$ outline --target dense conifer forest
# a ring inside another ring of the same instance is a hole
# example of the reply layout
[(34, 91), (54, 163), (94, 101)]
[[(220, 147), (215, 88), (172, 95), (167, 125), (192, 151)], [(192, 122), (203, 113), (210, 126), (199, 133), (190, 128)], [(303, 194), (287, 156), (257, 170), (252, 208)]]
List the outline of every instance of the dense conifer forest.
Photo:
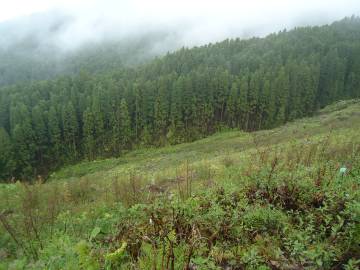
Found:
[(85, 70), (74, 76), (65, 76), (54, 79), (5, 86), (0, 89), (0, 179), (30, 179), (38, 176), (45, 177), (56, 168), (86, 159), (90, 160), (119, 156), (131, 149), (148, 146), (160, 146), (192, 141), (225, 129), (233, 128), (249, 131), (272, 128), (301, 117), (310, 116), (320, 108), (338, 100), (360, 97), (360, 18), (352, 17), (332, 24), (319, 27), (304, 27), (272, 34), (264, 38), (254, 38), (246, 40), (232, 39), (199, 47), (185, 48), (155, 59), (141, 66), (111, 69), (97, 75)]

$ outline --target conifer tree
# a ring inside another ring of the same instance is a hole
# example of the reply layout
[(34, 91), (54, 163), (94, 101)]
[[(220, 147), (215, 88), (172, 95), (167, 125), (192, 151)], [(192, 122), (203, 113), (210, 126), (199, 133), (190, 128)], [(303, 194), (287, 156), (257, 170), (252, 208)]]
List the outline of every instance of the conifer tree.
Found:
[(45, 105), (41, 103), (35, 106), (32, 111), (32, 118), (34, 137), (34, 142), (37, 146), (35, 156), (39, 166), (45, 168), (47, 162), (49, 162), (48, 157), (49, 159), (49, 139), (48, 128), (46, 123), (47, 119), (47, 115)]
[(77, 141), (79, 130), (79, 126), (77, 118), (75, 109), (71, 101), (70, 101), (63, 107), (62, 112), (62, 119), (63, 133), (63, 137), (66, 149), (66, 155), (70, 161), (78, 158), (78, 152)]
[(121, 141), (120, 141), (122, 149), (130, 149), (131, 147), (132, 134), (130, 118), (129, 114), (128, 109), (127, 103), (125, 99), (122, 99), (120, 104), (119, 111), (120, 128), (121, 136)]
[(88, 108), (84, 111), (83, 116), (83, 128), (84, 144), (85, 154), (89, 160), (93, 160), (95, 158), (96, 154), (96, 144), (95, 137), (96, 129), (95, 118), (93, 113), (90, 108)]
[(62, 138), (61, 127), (61, 123), (60, 118), (54, 106), (51, 106), (48, 115), (48, 121), (47, 119), (49, 134), (51, 147), (52, 151), (51, 150), (52, 154), (51, 164), (55, 164), (62, 160), (63, 152)]
[(11, 176), (12, 170), (11, 165), (13, 158), (11, 155), (11, 147), (12, 147), (10, 138), (6, 130), (2, 127), (0, 127), (0, 154), (1, 152), (0, 159), (0, 181), (9, 179)]
[(228, 124), (230, 127), (234, 127), (237, 125), (238, 111), (238, 98), (239, 100), (238, 93), (238, 86), (236, 82), (235, 81), (232, 85), (230, 92), (230, 94), (227, 101), (226, 111), (226, 115), (228, 120)]
[(248, 130), (249, 118), (249, 111), (248, 94), (249, 88), (248, 83), (248, 79), (247, 74), (240, 79), (239, 99), (237, 103), (239, 108), (239, 127), (244, 130)]

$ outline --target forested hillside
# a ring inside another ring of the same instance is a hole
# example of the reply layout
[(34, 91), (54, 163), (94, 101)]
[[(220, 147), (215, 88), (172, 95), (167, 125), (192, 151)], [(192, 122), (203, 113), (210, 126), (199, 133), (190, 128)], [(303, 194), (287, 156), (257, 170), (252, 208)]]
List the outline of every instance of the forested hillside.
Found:
[(270, 35), (264, 38), (226, 40), (218, 43), (190, 49), (185, 48), (136, 68), (113, 69), (97, 75), (83, 72), (75, 76), (2, 87), (0, 94), (0, 179), (20, 178), (27, 179), (37, 175), (46, 176), (50, 170), (67, 163), (72, 163), (86, 158), (90, 160), (101, 157), (118, 156), (130, 149), (140, 146), (157, 146), (190, 141), (203, 137), (223, 128), (237, 128), (248, 131), (271, 128), (300, 117), (312, 115), (317, 109), (337, 100), (360, 97), (360, 19), (353, 17), (326, 26), (301, 28)]
[(222, 132), (194, 142), (151, 149), (138, 149), (125, 154), (120, 157), (81, 163), (65, 167), (53, 173), (45, 184), (41, 181), (0, 184), (0, 269), (53, 270), (69, 269), (150, 270), (278, 270), (290, 269), (358, 270), (360, 265), (360, 136), (360, 100), (350, 100), (335, 103), (319, 111), (314, 117), (300, 119), (274, 129), (252, 132), (234, 131)]

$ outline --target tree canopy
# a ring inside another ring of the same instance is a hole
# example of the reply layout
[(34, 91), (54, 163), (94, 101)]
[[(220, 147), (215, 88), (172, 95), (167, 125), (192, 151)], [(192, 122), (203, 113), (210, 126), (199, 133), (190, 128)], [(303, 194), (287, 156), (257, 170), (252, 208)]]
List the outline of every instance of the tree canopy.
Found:
[(206, 136), (224, 128), (237, 128), (248, 131), (271, 128), (300, 117), (310, 116), (318, 109), (337, 100), (360, 97), (360, 19), (355, 16), (329, 25), (318, 27), (304, 27), (269, 35), (265, 38), (239, 39), (230, 39), (217, 43), (189, 49), (183, 48), (135, 68), (115, 68), (96, 75), (83, 71), (75, 76), (65, 76), (50, 80), (38, 81), (2, 87), (0, 93), (0, 179), (18, 178), (29, 179), (37, 175), (46, 175), (52, 170), (67, 163), (72, 163), (86, 158), (90, 160), (97, 158), (117, 156), (130, 149), (140, 146), (158, 146), (190, 141)]

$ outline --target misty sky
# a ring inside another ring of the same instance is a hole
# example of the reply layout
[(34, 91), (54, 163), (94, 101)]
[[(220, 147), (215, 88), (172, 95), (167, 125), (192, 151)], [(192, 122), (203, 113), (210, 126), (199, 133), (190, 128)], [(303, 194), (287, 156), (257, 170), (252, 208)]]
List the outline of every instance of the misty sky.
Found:
[(99, 39), (113, 35), (123, 36), (161, 29), (169, 32), (174, 31), (180, 31), (183, 44), (188, 46), (201, 44), (214, 41), (218, 41), (230, 37), (238, 37), (261, 36), (287, 28), (288, 29), (298, 26), (329, 23), (347, 16), (360, 15), (360, 0), (354, 0), (216, 0), (91, 0), (1, 0), (0, 17), (0, 22), (13, 20), (25, 15), (50, 11), (60, 12), (69, 15), (73, 18), (71, 25), (63, 30), (59, 39), (63, 44), (70, 43), (80, 43), (88, 40)]

